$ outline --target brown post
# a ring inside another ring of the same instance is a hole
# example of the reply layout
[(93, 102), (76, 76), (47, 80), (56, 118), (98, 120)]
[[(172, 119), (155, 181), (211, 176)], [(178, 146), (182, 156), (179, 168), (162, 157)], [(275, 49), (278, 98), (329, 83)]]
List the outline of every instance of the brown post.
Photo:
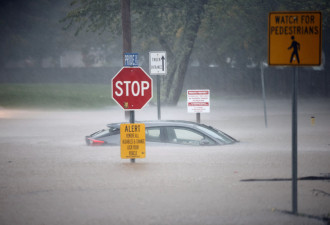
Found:
[[(123, 51), (122, 55), (123, 61), (123, 66), (125, 66), (125, 53), (130, 53), (132, 52), (131, 35), (131, 25), (130, 6), (130, 0), (121, 0), (121, 4), (122, 22), (123, 42)], [(125, 119), (128, 121), (130, 118), (130, 113), (129, 111), (125, 111)]]

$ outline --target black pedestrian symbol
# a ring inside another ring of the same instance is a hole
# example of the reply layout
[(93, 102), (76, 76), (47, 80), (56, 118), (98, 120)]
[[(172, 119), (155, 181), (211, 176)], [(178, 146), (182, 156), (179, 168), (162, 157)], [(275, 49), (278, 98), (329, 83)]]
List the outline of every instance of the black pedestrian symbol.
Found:
[(291, 55), (290, 62), (291, 64), (294, 58), (294, 56), (297, 61), (299, 65), (300, 63), (298, 51), (300, 51), (300, 45), (296, 40), (295, 42), (295, 37), (293, 36), (291, 37), (292, 41), (291, 45), (288, 49), (294, 48), (293, 49), (293, 51)]

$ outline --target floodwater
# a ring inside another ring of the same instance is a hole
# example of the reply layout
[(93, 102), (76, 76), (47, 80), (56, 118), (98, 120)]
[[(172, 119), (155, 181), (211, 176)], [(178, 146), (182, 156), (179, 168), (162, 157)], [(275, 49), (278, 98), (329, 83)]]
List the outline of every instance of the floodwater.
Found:
[[(267, 181), (241, 182), (246, 179), (291, 178), (291, 101), (286, 99), (272, 99), (267, 101), (268, 127), (265, 127), (262, 101), (258, 99), (227, 98), (216, 102), (211, 102), (211, 113), (201, 115), (201, 122), (218, 128), (239, 140), (237, 144), (213, 147), (195, 147), (179, 146), (175, 147), (147, 146), (145, 159), (136, 159), (135, 163), (120, 158), (120, 147), (93, 147), (84, 145), (84, 136), (103, 128), (107, 123), (124, 121), (124, 113), (118, 106), (100, 110), (72, 111), (50, 110), (24, 110), (0, 109), (0, 225), (22, 224), (72, 224), (142, 224), (185, 224), (189, 225), (226, 224), (327, 224), (326, 219), (330, 217), (330, 181), (318, 180), (298, 181), (298, 217), (289, 213), (292, 209), (291, 181)], [(298, 104), (298, 177), (315, 176), (330, 176), (330, 104), (328, 99), (299, 99)], [(195, 121), (195, 114), (187, 114), (184, 102), (175, 107), (162, 107), (162, 119), (181, 119)], [(149, 106), (135, 113), (136, 120), (157, 119), (157, 107)]]

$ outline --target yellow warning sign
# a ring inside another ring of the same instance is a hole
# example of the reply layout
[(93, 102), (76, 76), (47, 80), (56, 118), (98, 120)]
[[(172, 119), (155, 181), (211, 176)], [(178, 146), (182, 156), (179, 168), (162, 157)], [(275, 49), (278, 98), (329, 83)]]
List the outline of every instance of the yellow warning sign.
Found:
[(130, 124), (122, 124), (120, 125), (121, 157), (123, 159), (145, 158), (146, 153), (145, 142), (145, 124), (139, 124), (134, 123)]
[(321, 12), (313, 12), (273, 12), (269, 13), (268, 28), (268, 64), (271, 65), (294, 66), (313, 66), (321, 64), (321, 47), (322, 19)]

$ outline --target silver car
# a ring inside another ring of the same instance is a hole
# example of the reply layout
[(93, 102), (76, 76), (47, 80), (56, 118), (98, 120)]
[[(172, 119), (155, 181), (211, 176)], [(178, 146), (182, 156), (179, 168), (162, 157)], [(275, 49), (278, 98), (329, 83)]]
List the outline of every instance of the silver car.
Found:
[[(187, 121), (166, 121), (161, 120), (157, 121), (138, 121), (135, 123), (141, 123), (145, 124), (146, 142), (147, 145), (156, 144), (163, 144), (184, 145), (207, 146), (221, 145), (232, 144), (238, 141), (237, 140), (223, 132), (210, 126), (205, 125)], [(96, 132), (90, 135), (85, 137), (86, 144), (94, 146), (105, 145), (120, 145), (120, 123), (114, 123), (106, 125), (108, 128)]]

